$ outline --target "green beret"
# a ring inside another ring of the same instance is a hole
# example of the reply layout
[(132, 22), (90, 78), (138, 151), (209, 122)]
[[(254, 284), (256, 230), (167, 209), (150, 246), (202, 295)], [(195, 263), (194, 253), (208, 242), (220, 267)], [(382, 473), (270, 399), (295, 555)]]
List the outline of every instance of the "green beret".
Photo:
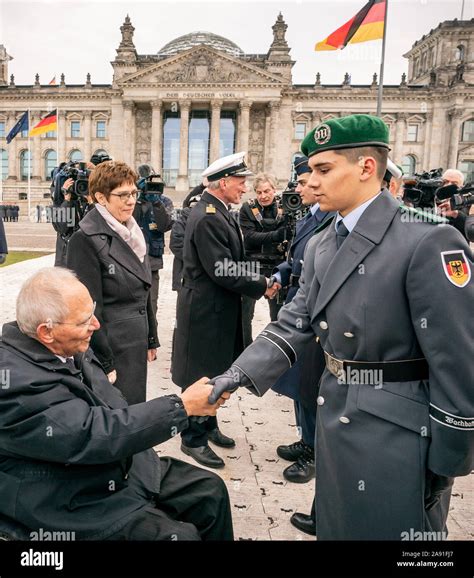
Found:
[(301, 145), (301, 150), (305, 156), (310, 157), (320, 152), (329, 150), (354, 148), (358, 147), (373, 146), (382, 147), (390, 150), (389, 145), (389, 131), (388, 127), (379, 117), (368, 115), (359, 114), (338, 118), (333, 118), (321, 124), (307, 134)]

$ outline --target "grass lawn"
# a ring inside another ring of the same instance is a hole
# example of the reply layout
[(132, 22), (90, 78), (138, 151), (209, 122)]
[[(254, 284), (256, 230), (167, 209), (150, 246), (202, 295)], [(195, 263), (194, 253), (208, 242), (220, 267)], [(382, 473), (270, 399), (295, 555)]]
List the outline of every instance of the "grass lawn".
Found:
[(6, 260), (0, 267), (5, 267), (9, 265), (23, 261), (40, 257), (51, 254), (47, 252), (29, 251), (13, 251), (8, 254)]

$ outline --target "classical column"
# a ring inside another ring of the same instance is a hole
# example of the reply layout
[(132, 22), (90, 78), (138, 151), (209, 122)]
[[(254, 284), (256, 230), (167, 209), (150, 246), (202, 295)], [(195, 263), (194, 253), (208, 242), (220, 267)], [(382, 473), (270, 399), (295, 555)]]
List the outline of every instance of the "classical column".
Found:
[(464, 111), (460, 109), (453, 109), (448, 113), (451, 120), (450, 144), (449, 149), (448, 164), (447, 169), (457, 169), (458, 161), (458, 156), (460, 136), (461, 120)]
[[(32, 152), (33, 157), (32, 170), (32, 178), (35, 179), (40, 180), (42, 175), (41, 174), (41, 135), (37, 135), (39, 136), (30, 137), (30, 145)], [(33, 117), (31, 114), (31, 127), (34, 127), (41, 120), (42, 116), (42, 112), (35, 112)]]
[(396, 130), (394, 152), (392, 160), (397, 164), (401, 164), (403, 153), (403, 146), (406, 126), (406, 122), (407, 116), (405, 113), (398, 113), (397, 117)]
[(84, 157), (83, 157), (85, 161), (89, 161), (91, 157), (92, 153), (91, 146), (92, 148), (92, 136), (91, 132), (92, 126), (92, 111), (86, 111), (83, 113), (84, 121), (84, 134), (83, 132), (84, 138)]
[(58, 146), (59, 150), (57, 152), (57, 161), (58, 167), (61, 162), (66, 162), (66, 140), (67, 128), (66, 111), (60, 109), (58, 115)]
[(239, 122), (238, 132), (239, 152), (242, 151), (248, 152), (249, 140), (249, 128), (250, 110), (252, 105), (252, 101), (244, 100), (246, 101), (241, 101), (239, 105), (240, 109)]
[(189, 187), (188, 172), (188, 157), (189, 135), (189, 114), (192, 101), (186, 100), (180, 102), (180, 146), (179, 171), (176, 186), (176, 190), (181, 191), (187, 191)]
[(425, 171), (429, 171), (431, 169), (430, 160), (430, 155), (432, 143), (433, 114), (433, 112), (428, 112), (426, 115), (426, 120), (424, 134), (425, 140), (424, 145), (423, 162), (423, 166)]
[(272, 173), (276, 173), (276, 159), (277, 143), (276, 143), (278, 131), (278, 127), (280, 107), (280, 102), (275, 101), (271, 101), (268, 106), (270, 110), (270, 119), (269, 142), (269, 152), (268, 157), (270, 162), (267, 164), (269, 165), (268, 170)]
[(209, 163), (211, 163), (220, 157), (220, 123), (221, 109), (223, 102), (220, 100), (216, 100), (211, 102), (211, 117), (210, 140), (210, 154)]
[(161, 174), (162, 164), (162, 100), (156, 100), (151, 102), (152, 114), (151, 148), (150, 162), (156, 173)]
[(132, 166), (134, 165), (134, 142), (133, 138), (134, 110), (134, 101), (125, 100), (123, 103), (124, 112), (123, 131), (124, 152), (123, 157), (124, 162)]
[[(19, 157), (18, 138), (14, 138), (11, 142), (7, 147), (5, 147), (8, 152), (8, 179), (13, 180), (20, 180), (19, 169)], [(15, 111), (10, 111), (8, 115), (8, 127), (6, 131), (7, 134), (16, 123), (17, 121)]]

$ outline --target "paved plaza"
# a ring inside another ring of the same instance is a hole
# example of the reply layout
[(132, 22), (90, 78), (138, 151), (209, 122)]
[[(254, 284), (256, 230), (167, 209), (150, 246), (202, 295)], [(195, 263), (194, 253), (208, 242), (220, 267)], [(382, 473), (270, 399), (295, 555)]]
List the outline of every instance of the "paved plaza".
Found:
[[(236, 439), (236, 447), (230, 450), (216, 449), (226, 462), (224, 470), (214, 470), (225, 479), (230, 495), (236, 539), (247, 540), (310, 540), (314, 539), (293, 528), (289, 521), (291, 514), (297, 510), (309, 513), (314, 489), (313, 482), (306, 484), (291, 484), (283, 478), (282, 471), (289, 464), (277, 456), (275, 449), (278, 444), (296, 442), (297, 436), (292, 401), (271, 391), (260, 399), (243, 389), (235, 393), (218, 414), (222, 431)], [(161, 347), (158, 351), (158, 360), (149, 365), (148, 398), (177, 392), (178, 388), (172, 383), (170, 376), (171, 354), (171, 342), (175, 316), (176, 293), (171, 290), (172, 255), (167, 254), (161, 277), (158, 316)], [(448, 524), (450, 540), (471, 540), (474, 535), (474, 507), (473, 474), (455, 480)], [(41, 267), (54, 265), (54, 254), (0, 269), (1, 323), (13, 320), (15, 316), (15, 299), (22, 281)], [(10, 248), (54, 250), (55, 235), (50, 225), (25, 222), (6, 224)], [(180, 437), (178, 436), (155, 448), (160, 455), (169, 455), (191, 463), (195, 462), (180, 452)], [(257, 303), (254, 325), (254, 335), (268, 322), (268, 307), (263, 299)]]

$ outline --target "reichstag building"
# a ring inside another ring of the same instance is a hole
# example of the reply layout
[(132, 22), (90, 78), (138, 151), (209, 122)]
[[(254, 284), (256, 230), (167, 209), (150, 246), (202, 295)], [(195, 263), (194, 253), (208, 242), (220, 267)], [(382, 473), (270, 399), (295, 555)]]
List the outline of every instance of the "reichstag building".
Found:
[[(320, 74), (315, 71), (314, 84), (293, 84), (291, 49), (286, 40), (287, 25), (280, 13), (273, 26), (273, 41), (265, 54), (248, 54), (230, 40), (209, 32), (193, 32), (171, 41), (154, 54), (137, 54), (134, 42), (134, 28), (128, 15), (121, 27), (121, 40), (114, 59), (112, 84), (93, 84), (89, 74), (82, 85), (68, 85), (63, 74), (56, 86), (41, 84), (37, 74), (34, 85), (17, 85), (8, 68), (11, 58), (6, 47), (0, 44), (0, 126), (1, 184), (4, 202), (25, 199), (29, 170), (32, 201), (48, 198), (50, 171), (62, 160), (88, 160), (94, 152), (101, 150), (134, 166), (147, 162), (163, 175), (172, 196), (181, 194), (200, 182), (200, 173), (213, 159), (241, 150), (248, 151), (249, 164), (255, 172), (263, 170), (274, 173), (283, 186), (291, 175), (291, 161), (307, 131), (325, 119), (355, 113), (375, 113), (378, 82), (376, 74), (369, 85), (353, 85), (347, 73), (338, 85), (324, 85)], [(461, 169), (469, 179), (474, 180), (474, 21), (444, 21), (417, 41), (404, 55), (408, 61), (408, 74), (403, 74), (399, 84), (384, 87), (383, 117), (391, 130), (392, 157), (408, 174), (439, 167)], [(56, 107), (58, 112), (58, 131), (32, 138), (29, 152), (26, 132), (19, 135), (7, 146), (5, 137), (24, 111), (31, 110), (30, 128), (47, 113)]]

